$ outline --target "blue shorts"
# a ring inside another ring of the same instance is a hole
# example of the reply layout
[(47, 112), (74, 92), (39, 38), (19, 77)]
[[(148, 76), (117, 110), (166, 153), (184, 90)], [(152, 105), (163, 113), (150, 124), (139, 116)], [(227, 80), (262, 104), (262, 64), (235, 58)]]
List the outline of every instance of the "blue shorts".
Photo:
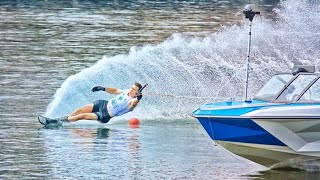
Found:
[(107, 110), (107, 105), (108, 101), (102, 100), (97, 100), (93, 102), (93, 108), (92, 112), (97, 115), (98, 119), (99, 122), (103, 123), (107, 123), (111, 118)]

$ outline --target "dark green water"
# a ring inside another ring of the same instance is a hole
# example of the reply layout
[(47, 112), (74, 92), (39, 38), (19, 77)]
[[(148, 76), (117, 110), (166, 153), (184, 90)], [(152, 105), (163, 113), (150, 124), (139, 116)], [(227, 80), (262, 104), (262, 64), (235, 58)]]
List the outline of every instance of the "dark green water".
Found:
[[(111, 57), (121, 54), (127, 54), (132, 48), (150, 44), (159, 44), (177, 32), (189, 36), (205, 36), (218, 31), (224, 26), (238, 24), (243, 20), (243, 16), (235, 16), (236, 12), (241, 10), (247, 1), (137, 1), (24, 1), (0, 1), (0, 148), (0, 179), (150, 179), (216, 179), (285, 178), (300, 179), (306, 177), (315, 178), (318, 174), (310, 173), (275, 171), (268, 171), (263, 167), (231, 154), (214, 144), (196, 120), (191, 118), (166, 118), (152, 117), (152, 111), (143, 113), (151, 115), (146, 119), (141, 119), (140, 128), (129, 128), (125, 118), (107, 125), (86, 122), (66, 125), (60, 128), (46, 129), (41, 127), (36, 118), (38, 113), (44, 114), (56, 91), (67, 78), (93, 65), (105, 55)], [(251, 1), (270, 21), (274, 18), (272, 10), (279, 1)]]

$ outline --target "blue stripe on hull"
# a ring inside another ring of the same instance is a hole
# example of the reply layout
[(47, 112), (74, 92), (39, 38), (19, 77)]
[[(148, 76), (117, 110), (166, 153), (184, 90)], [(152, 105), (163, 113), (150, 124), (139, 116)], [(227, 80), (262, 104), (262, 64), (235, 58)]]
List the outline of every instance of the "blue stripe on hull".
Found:
[(219, 118), (219, 119), (204, 117), (196, 117), (209, 135), (213, 140), (217, 140), (234, 142), (251, 143), (271, 145), (287, 146), (284, 144), (272, 135), (259, 126), (250, 119), (227, 119)]

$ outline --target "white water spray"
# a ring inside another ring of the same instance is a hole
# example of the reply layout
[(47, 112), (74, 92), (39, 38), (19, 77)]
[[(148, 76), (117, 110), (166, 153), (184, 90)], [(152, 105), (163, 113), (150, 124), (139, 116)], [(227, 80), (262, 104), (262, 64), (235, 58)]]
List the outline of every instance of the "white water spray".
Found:
[[(150, 85), (144, 92), (164, 94), (174, 94), (178, 97), (166, 96), (144, 96), (135, 111), (128, 115), (145, 119), (158, 118), (179, 118), (187, 116), (191, 111), (203, 103), (212, 101), (216, 99), (225, 99), (234, 98), (243, 100), (245, 77), (245, 62), (247, 47), (248, 30), (249, 23), (244, 19), (244, 24), (240, 26), (225, 27), (218, 32), (206, 37), (188, 37), (181, 34), (175, 34), (161, 44), (155, 45), (147, 45), (140, 48), (132, 47), (129, 54), (110, 57), (104, 57), (94, 65), (68, 78), (57, 91), (52, 101), (47, 108), (46, 116), (53, 117), (66, 116), (76, 109), (97, 99), (109, 99), (114, 96), (101, 92), (91, 93), (91, 87), (98, 85), (121, 88), (130, 88), (134, 82), (146, 83)], [(306, 2), (298, 2), (290, 0), (284, 3), (276, 10), (279, 18), (275, 21), (262, 18), (256, 18), (252, 28), (251, 70), (249, 80), (249, 97), (253, 96), (270, 77), (273, 73), (287, 71), (295, 64), (318, 64), (320, 55), (320, 35), (319, 31), (320, 11), (319, 5), (311, 5)], [(208, 99), (203, 98), (183, 98), (188, 97), (208, 97)]]

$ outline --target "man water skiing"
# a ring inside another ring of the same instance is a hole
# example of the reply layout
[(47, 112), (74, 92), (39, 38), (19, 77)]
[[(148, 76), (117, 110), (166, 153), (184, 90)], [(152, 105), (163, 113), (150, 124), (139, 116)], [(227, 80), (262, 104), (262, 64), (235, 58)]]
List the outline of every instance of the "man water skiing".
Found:
[(69, 116), (64, 117), (56, 119), (52, 119), (39, 115), (38, 118), (39, 122), (44, 125), (66, 122), (74, 122), (80, 120), (97, 120), (102, 123), (107, 123), (113, 117), (119, 116), (129, 112), (135, 108), (142, 97), (142, 91), (147, 85), (147, 83), (144, 87), (139, 83), (134, 83), (131, 89), (122, 90), (115, 88), (106, 88), (101, 86), (97, 86), (92, 89), (93, 92), (100, 91), (105, 91), (111, 94), (116, 94), (117, 96), (113, 98), (108, 101), (104, 100), (97, 100), (92, 103), (85, 106), (75, 111)]

